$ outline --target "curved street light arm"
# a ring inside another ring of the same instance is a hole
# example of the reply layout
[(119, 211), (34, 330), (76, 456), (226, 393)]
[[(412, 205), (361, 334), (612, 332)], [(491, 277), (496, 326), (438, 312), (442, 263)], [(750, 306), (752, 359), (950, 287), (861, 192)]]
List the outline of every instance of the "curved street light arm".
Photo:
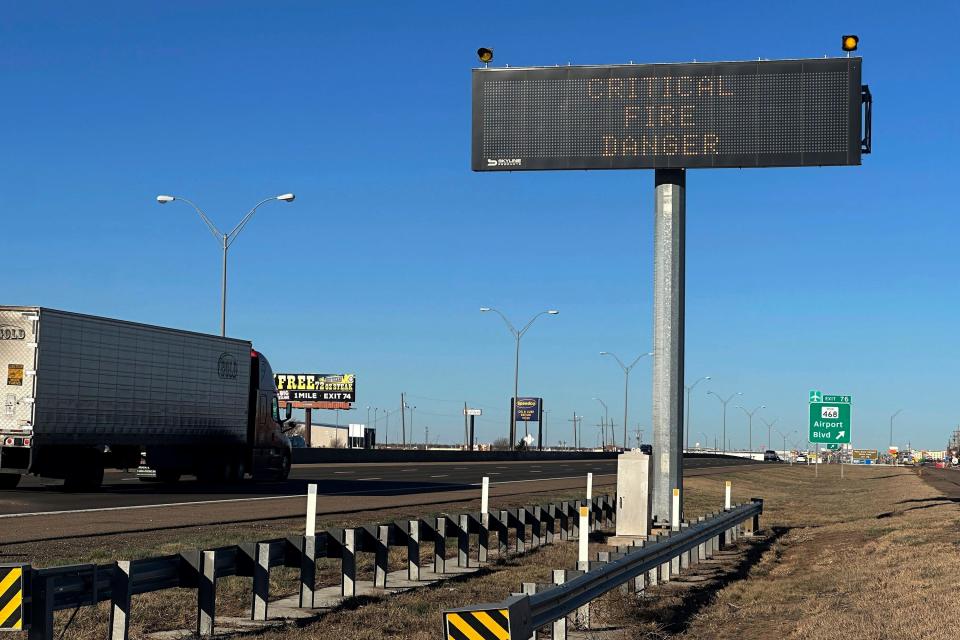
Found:
[(530, 320), (518, 333), (519, 336), (522, 337), (535, 321), (535, 320), (541, 316), (549, 313), (549, 310), (544, 310), (534, 316)]
[(227, 247), (231, 246), (235, 239), (250, 220), (259, 207), (269, 201), (278, 199), (276, 196), (271, 196), (260, 201), (246, 214), (232, 231), (227, 234)]
[(632, 369), (640, 360), (642, 358), (646, 356), (652, 356), (654, 352), (650, 352), (644, 353), (637, 356), (637, 357), (627, 368), (628, 371)]
[(175, 201), (182, 201), (187, 203), (194, 208), (215, 238), (219, 240), (223, 239), (224, 235), (197, 205), (189, 199), (179, 196), (173, 196)]
[(489, 307), (489, 310), (494, 312), (500, 316), (508, 328), (508, 329), (515, 338), (519, 338), (520, 334), (515, 328), (506, 316), (496, 308)]
[(623, 363), (615, 353), (611, 352), (604, 352), (600, 355), (608, 355), (614, 358), (615, 360), (623, 370), (625, 372), (629, 372), (629, 370)]

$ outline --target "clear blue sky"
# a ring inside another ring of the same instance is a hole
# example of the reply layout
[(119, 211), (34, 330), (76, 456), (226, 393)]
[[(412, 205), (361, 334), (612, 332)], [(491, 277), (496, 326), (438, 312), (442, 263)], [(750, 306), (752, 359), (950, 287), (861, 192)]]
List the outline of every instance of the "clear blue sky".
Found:
[[(631, 356), (651, 348), (653, 174), (649, 171), (476, 174), (469, 171), (470, 71), (478, 45), (495, 47), (497, 64), (538, 65), (838, 56), (841, 33), (860, 34), (865, 77), (875, 96), (874, 152), (861, 167), (695, 171), (688, 176), (687, 379), (713, 375), (692, 398), (694, 440), (720, 432), (720, 404), (704, 392), (744, 392), (744, 402), (784, 427), (805, 433), (807, 390), (853, 394), (855, 446), (886, 447), (889, 415), (900, 407), (895, 442), (939, 449), (960, 417), (957, 386), (958, 322), (957, 116), (956, 2), (657, 3), (507, 2), (457, 3), (230, 2), (5, 3), (0, 38), (2, 156), (0, 163), (5, 304), (36, 304), (214, 333), (218, 330), (220, 259), (217, 245), (187, 205), (154, 203), (157, 193), (175, 193), (195, 200), (222, 227), (230, 228), (260, 197), (294, 190), (298, 200), (263, 207), (231, 250), (228, 333), (253, 340), (278, 369), (357, 373), (360, 406), (398, 407), (401, 390), (417, 405), (415, 438), (460, 439), (462, 401), (486, 408), (478, 436), (485, 441), (505, 432), (513, 369), (512, 340), (499, 319), (477, 309), (495, 305), (517, 321), (553, 306), (562, 314), (540, 320), (523, 340), (520, 394), (543, 395), (551, 411), (548, 440), (569, 439), (574, 410), (597, 423), (602, 396), (621, 425), (623, 373), (600, 350)], [(642, 363), (631, 377), (631, 427), (650, 424), (650, 364)], [(731, 402), (727, 431), (734, 445), (746, 445), (746, 418)], [(390, 438), (397, 439), (399, 415), (393, 415)]]

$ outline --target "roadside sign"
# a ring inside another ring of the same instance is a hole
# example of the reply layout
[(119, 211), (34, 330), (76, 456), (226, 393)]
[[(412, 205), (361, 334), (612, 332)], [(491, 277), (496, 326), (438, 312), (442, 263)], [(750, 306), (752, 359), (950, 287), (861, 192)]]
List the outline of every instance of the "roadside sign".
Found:
[(809, 397), (809, 442), (816, 443), (845, 444), (851, 442), (851, 424), (850, 417), (851, 395), (826, 395), (816, 391), (811, 391)]
[(0, 631), (17, 630), (22, 630), (23, 586), (24, 565), (6, 565), (0, 567)]
[(464, 415), (469, 416), (478, 416), (482, 415), (482, 409), (477, 409), (469, 408), (464, 410)]
[(541, 413), (542, 398), (522, 397), (518, 397), (515, 404), (516, 410), (516, 422), (539, 422)]
[(852, 452), (852, 462), (859, 464), (868, 464), (875, 463), (879, 456), (878, 450), (854, 449)]
[(826, 444), (826, 449), (829, 450), (839, 450), (840, 448), (840, 444), (831, 442)]

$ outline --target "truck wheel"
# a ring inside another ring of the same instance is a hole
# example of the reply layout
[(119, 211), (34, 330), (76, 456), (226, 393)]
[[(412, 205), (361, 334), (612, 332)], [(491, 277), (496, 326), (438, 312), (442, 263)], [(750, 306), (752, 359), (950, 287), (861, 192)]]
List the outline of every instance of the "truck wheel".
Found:
[(20, 474), (1, 473), (0, 476), (0, 490), (11, 490), (17, 487), (21, 478)]
[(237, 460), (230, 464), (228, 471), (228, 481), (234, 483), (244, 482), (246, 474), (246, 470), (244, 462), (241, 460)]
[(65, 479), (63, 489), (68, 492), (89, 491), (97, 491), (102, 485), (104, 473), (104, 468), (99, 465), (90, 465), (75, 468), (70, 471)]
[(289, 476), (291, 468), (291, 459), (289, 453), (284, 453), (282, 457), (281, 462), (280, 469), (277, 476), (277, 479), (282, 480), (286, 480)]

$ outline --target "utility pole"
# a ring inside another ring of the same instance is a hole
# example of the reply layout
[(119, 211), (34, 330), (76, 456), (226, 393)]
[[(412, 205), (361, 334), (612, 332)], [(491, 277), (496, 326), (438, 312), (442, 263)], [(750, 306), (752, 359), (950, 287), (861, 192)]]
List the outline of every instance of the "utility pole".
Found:
[(577, 415), (575, 410), (572, 419), (567, 421), (573, 422), (573, 445), (574, 449), (578, 449), (580, 444), (578, 434), (578, 424), (582, 417)]
[(464, 407), (464, 435), (465, 449), (472, 450), (472, 443), (470, 440), (469, 432), (468, 419), (467, 412), (468, 404), (465, 400)]
[(751, 411), (749, 411), (742, 406), (736, 405), (749, 417), (749, 450), (752, 454), (753, 450), (752, 445), (752, 419), (754, 414), (760, 409), (766, 408), (764, 404), (757, 407)]
[(895, 413), (891, 415), (890, 420), (890, 430), (889, 443), (889, 447), (893, 447), (893, 422), (897, 415), (902, 412), (902, 409), (898, 409)]
[(712, 379), (711, 376), (703, 376), (690, 385), (685, 387), (687, 395), (686, 400), (686, 418), (685, 423), (686, 445), (686, 449), (690, 449), (690, 433), (692, 425), (690, 421), (690, 398), (692, 390), (702, 381), (708, 381)]

